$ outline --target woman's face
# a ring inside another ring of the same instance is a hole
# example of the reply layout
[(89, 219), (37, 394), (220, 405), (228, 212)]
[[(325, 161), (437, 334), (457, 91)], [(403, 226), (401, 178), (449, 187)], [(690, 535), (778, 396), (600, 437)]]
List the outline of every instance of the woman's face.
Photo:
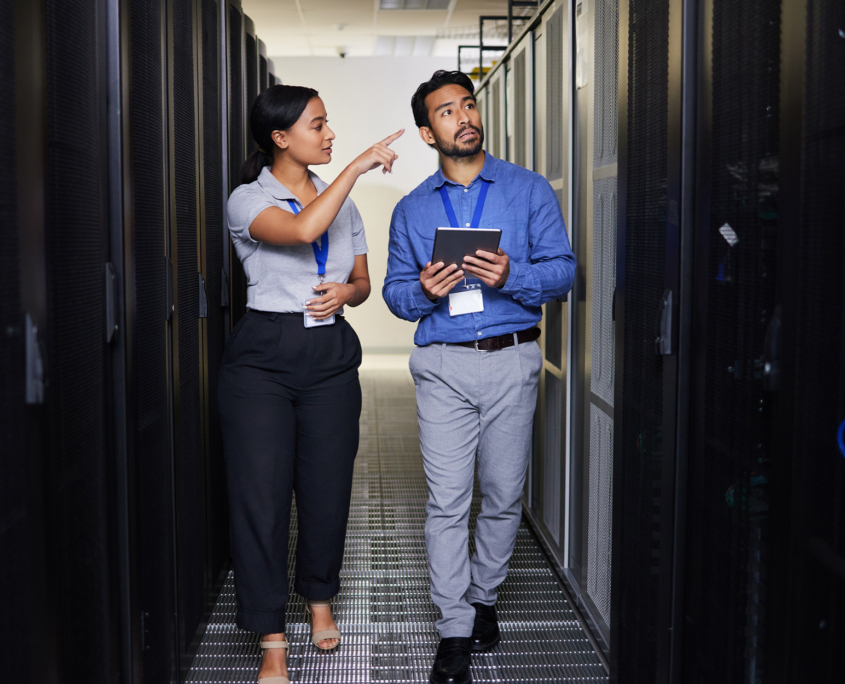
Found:
[(274, 131), (273, 136), (274, 140), (279, 147), (283, 149), (290, 160), (302, 165), (315, 165), (326, 164), (331, 161), (332, 141), (336, 136), (328, 125), (327, 116), (323, 101), (318, 97), (314, 97), (309, 102), (297, 122), (289, 129), (285, 131)]

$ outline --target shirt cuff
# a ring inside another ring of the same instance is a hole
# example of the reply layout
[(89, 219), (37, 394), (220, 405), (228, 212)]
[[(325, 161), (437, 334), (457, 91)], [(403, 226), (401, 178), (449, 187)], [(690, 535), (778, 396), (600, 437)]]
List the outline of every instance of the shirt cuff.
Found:
[(509, 275), (507, 280), (504, 285), (500, 288), (500, 291), (515, 298), (517, 294), (521, 291), (525, 275), (525, 270), (526, 264), (511, 261)]
[(435, 301), (432, 301), (424, 294), (421, 282), (418, 281), (412, 289), (412, 295), (413, 303), (417, 310), (420, 318), (432, 312), (439, 302), (439, 299)]

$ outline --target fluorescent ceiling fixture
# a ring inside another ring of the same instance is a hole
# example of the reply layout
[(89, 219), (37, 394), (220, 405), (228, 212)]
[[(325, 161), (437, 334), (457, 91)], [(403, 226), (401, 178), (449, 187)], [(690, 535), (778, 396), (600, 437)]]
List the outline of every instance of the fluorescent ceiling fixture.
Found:
[(449, 0), (380, 0), (380, 9), (385, 10), (439, 10), (443, 11), (448, 9), (449, 5)]

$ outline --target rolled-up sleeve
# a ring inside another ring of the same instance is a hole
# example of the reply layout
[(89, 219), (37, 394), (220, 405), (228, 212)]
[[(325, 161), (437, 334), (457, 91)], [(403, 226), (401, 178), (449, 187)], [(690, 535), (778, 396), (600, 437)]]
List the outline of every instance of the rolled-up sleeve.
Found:
[(575, 271), (575, 258), (570, 245), (560, 207), (555, 193), (545, 178), (537, 177), (531, 189), (528, 226), (530, 253), (530, 262), (510, 262), (510, 275), (501, 290), (526, 306), (540, 306), (550, 300), (563, 297), (572, 287)]
[(402, 201), (395, 208), (392, 216), (389, 234), (389, 252), (386, 276), (382, 292), (384, 301), (393, 314), (400, 318), (413, 322), (432, 312), (438, 304), (425, 297), (419, 277), (422, 266), (417, 262), (409, 236)]

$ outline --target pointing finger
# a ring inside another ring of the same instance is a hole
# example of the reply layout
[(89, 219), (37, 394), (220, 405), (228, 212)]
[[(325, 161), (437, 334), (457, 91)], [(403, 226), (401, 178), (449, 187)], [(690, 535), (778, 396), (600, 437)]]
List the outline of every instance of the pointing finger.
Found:
[(382, 144), (389, 145), (404, 134), (405, 129), (404, 128), (389, 136), (382, 141)]

